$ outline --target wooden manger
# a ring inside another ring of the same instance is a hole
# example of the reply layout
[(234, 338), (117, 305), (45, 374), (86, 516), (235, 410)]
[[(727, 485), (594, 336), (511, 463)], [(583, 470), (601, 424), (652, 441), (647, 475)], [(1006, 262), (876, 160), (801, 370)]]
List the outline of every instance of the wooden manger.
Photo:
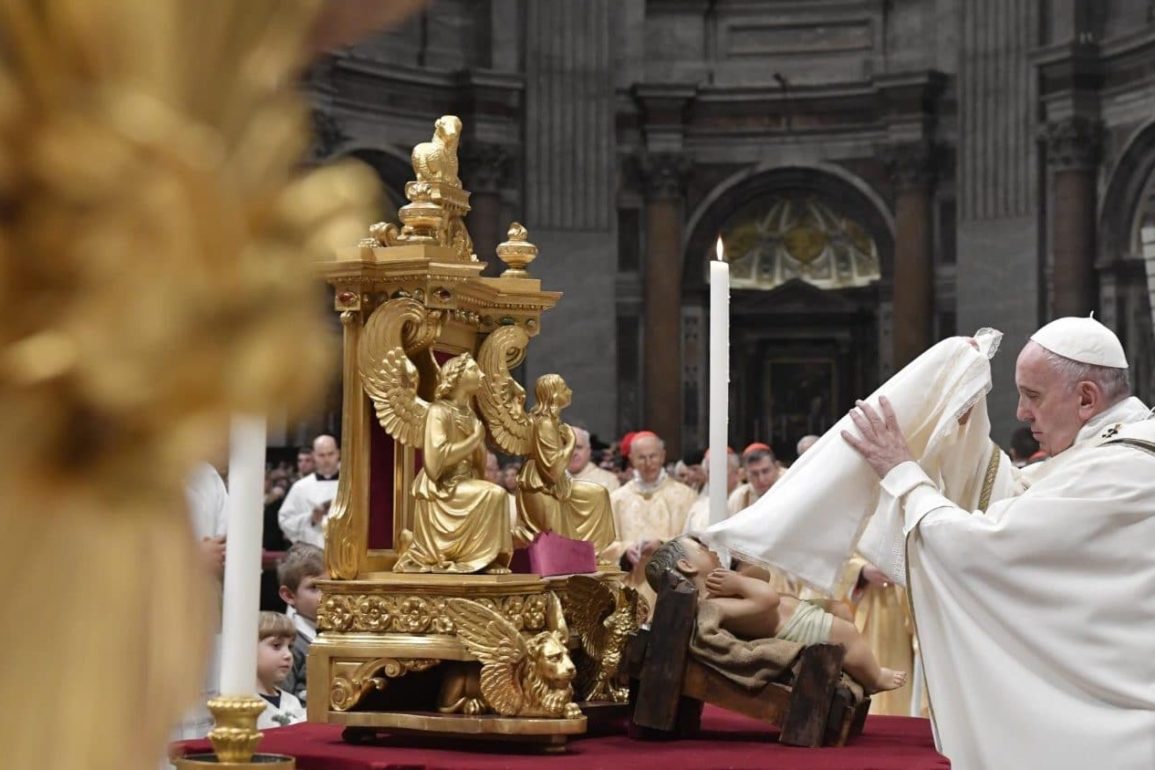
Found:
[(698, 731), (704, 702), (779, 726), (779, 743), (803, 747), (842, 746), (861, 733), (869, 705), (869, 697), (859, 701), (842, 680), (841, 666), (845, 649), (840, 645), (824, 644), (807, 647), (802, 653), (791, 684), (772, 683), (753, 693), (744, 689), (692, 657), (689, 647), (698, 612), (698, 593), (694, 585), (671, 570), (661, 588), (650, 628), (639, 631), (628, 647), (625, 666), (630, 678), (630, 736), (639, 739), (672, 739), (693, 737)]

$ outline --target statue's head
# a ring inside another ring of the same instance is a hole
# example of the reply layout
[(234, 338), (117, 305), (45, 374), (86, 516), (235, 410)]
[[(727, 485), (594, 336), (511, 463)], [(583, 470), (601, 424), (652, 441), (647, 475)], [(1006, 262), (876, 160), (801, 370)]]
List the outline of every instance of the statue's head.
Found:
[(563, 689), (571, 684), (576, 674), (576, 670), (565, 646), (554, 631), (544, 631), (526, 641), (532, 673), (538, 680), (555, 689)]
[(537, 408), (542, 411), (549, 408), (562, 409), (570, 405), (572, 398), (572, 391), (561, 376), (556, 374), (546, 374), (539, 377), (536, 383), (535, 391)]
[(459, 141), (462, 128), (462, 122), (458, 117), (451, 115), (446, 115), (438, 119), (435, 123), (435, 136), (439, 138), (448, 146), (455, 147)]
[(471, 395), (477, 391), (484, 376), (471, 354), (463, 353), (447, 361), (440, 367), (437, 387), (435, 391), (435, 399), (442, 399), (449, 398), (460, 389), (467, 395)]

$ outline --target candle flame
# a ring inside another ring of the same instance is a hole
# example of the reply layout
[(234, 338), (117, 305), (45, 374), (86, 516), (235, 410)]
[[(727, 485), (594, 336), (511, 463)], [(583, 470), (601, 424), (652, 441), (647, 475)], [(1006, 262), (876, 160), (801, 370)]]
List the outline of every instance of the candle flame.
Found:
[(716, 241), (715, 254), (715, 259), (721, 261), (725, 261), (725, 250), (722, 238), (719, 236)]

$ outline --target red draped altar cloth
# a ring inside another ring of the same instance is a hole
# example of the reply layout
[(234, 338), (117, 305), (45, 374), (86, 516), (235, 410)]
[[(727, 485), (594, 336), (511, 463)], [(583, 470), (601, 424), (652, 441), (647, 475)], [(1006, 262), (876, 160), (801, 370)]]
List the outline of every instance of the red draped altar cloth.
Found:
[[(503, 744), (472, 745), (469, 751), (444, 748), (445, 738), (384, 738), (375, 746), (348, 745), (341, 740), (341, 727), (307, 723), (265, 731), (260, 751), (295, 756), (298, 770), (624, 770), (635, 767), (650, 770), (720, 770), (732, 768), (778, 770), (948, 770), (951, 764), (934, 750), (929, 721), (902, 717), (868, 717), (863, 734), (846, 748), (803, 749), (776, 744), (776, 730), (767, 724), (707, 706), (704, 710), (701, 735), (698, 739), (669, 742), (637, 742), (621, 734), (581, 737), (570, 741), (565, 754), (546, 755)], [(203, 753), (212, 751), (206, 739), (178, 744), (184, 753)]]

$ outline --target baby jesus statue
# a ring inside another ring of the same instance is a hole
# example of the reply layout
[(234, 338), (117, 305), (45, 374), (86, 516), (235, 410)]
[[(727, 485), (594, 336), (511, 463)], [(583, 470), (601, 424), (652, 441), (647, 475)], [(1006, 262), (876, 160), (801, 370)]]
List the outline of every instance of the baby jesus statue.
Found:
[(691, 536), (667, 541), (654, 551), (645, 569), (647, 581), (656, 592), (666, 571), (674, 569), (697, 587), (700, 605), (711, 602), (720, 617), (720, 627), (739, 639), (748, 641), (775, 638), (807, 646), (827, 643), (843, 645), (845, 652), (842, 668), (869, 693), (897, 689), (906, 683), (907, 673), (881, 667), (867, 643), (849, 618), (836, 615), (841, 606), (831, 603), (832, 612), (819, 603), (776, 592), (764, 581), (722, 568), (717, 555)]

